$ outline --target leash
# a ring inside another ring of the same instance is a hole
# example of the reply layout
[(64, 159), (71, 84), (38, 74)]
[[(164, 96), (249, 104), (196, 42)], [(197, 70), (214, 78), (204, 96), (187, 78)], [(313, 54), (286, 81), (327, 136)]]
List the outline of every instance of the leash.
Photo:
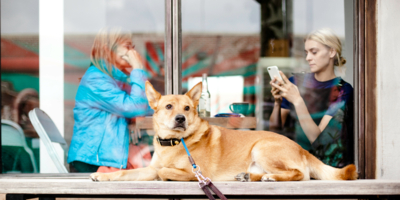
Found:
[(215, 200), (214, 196), (212, 194), (213, 191), (221, 200), (227, 200), (227, 198), (220, 192), (216, 186), (212, 183), (210, 178), (206, 177), (203, 176), (200, 170), (200, 166), (197, 166), (188, 149), (185, 143), (183, 138), (181, 138), (181, 141), (188, 155), (189, 161), (191, 164), (193, 168), (192, 167), (192, 171), (195, 175), (199, 182), (199, 187), (203, 190), (207, 197), (211, 200)]

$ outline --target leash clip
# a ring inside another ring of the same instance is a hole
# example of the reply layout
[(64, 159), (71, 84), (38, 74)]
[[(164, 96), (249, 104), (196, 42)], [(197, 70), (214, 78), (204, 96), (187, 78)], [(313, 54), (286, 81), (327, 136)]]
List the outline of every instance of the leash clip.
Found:
[(207, 177), (204, 177), (201, 172), (200, 169), (199, 165), (198, 167), (197, 165), (198, 168), (195, 172), (195, 168), (192, 168), (192, 172), (194, 173), (196, 178), (198, 179), (199, 183), (198, 183), (200, 188), (202, 188), (205, 186), (203, 185), (208, 185), (211, 181), (211, 179)]

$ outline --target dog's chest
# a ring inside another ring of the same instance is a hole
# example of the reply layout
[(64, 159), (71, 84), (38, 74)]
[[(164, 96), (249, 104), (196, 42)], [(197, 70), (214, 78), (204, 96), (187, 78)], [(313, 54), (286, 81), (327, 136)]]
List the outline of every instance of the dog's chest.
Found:
[(181, 169), (190, 167), (190, 165), (188, 157), (183, 150), (183, 151), (165, 150), (163, 151), (161, 151), (160, 154), (161, 162), (163, 167), (172, 168), (177, 168)]

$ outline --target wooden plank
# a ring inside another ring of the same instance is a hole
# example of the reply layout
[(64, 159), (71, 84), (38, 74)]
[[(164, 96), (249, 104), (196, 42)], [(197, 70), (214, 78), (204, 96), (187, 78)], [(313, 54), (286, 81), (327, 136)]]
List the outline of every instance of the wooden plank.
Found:
[[(233, 117), (229, 118), (221, 117), (209, 117), (205, 118), (202, 118), (208, 121), (211, 125), (215, 125), (220, 126), (227, 128), (235, 128), (248, 129), (252, 129), (256, 128), (257, 124), (256, 117)], [(153, 129), (152, 117), (146, 117), (144, 118), (137, 118), (136, 121), (136, 126), (140, 129)]]
[(355, 111), (357, 114), (357, 120), (354, 126), (357, 126), (358, 140), (358, 162), (359, 178), (365, 178), (365, 42), (365, 11), (364, 13), (365, 5), (365, 0), (357, 0), (356, 3), (356, 10), (355, 8), (356, 16), (356, 29), (357, 33), (356, 38), (357, 51), (355, 55), (357, 57), (353, 60), (358, 61), (354, 64), (356, 69), (354, 74), (355, 78), (355, 85), (356, 93), (355, 99), (357, 107)]
[(376, 173), (376, 142), (377, 120), (377, 116), (376, 105), (377, 101), (376, 97), (377, 77), (376, 79), (377, 57), (377, 27), (376, 14), (377, 0), (369, 0), (365, 2), (365, 129), (365, 178), (371, 179), (375, 178)]
[[(0, 193), (17, 194), (62, 194), (99, 195), (150, 195), (154, 196), (161, 195), (202, 195), (203, 191), (198, 186), (198, 182), (184, 182), (170, 181), (166, 182), (160, 181), (137, 181), (115, 182), (92, 182), (89, 178), (80, 180), (74, 179), (0, 179)], [(396, 195), (400, 194), (400, 180), (367, 180), (345, 181), (322, 181), (312, 180), (314, 181), (278, 182), (215, 182), (214, 184), (226, 195), (239, 195), (243, 196), (250, 195), (261, 195), (265, 196), (278, 195), (369, 195)]]

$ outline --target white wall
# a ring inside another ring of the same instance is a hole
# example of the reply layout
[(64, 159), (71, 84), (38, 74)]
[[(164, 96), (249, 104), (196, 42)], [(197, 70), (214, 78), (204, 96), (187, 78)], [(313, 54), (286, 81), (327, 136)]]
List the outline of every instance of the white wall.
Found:
[(400, 33), (400, 26), (398, 25), (400, 3), (400, 0), (378, 0), (377, 15), (378, 28), (377, 33), (377, 96), (377, 164), (376, 179), (400, 179), (400, 128), (399, 124), (400, 118), (400, 80), (398, 77), (400, 74), (400, 47), (400, 41), (399, 37)]

